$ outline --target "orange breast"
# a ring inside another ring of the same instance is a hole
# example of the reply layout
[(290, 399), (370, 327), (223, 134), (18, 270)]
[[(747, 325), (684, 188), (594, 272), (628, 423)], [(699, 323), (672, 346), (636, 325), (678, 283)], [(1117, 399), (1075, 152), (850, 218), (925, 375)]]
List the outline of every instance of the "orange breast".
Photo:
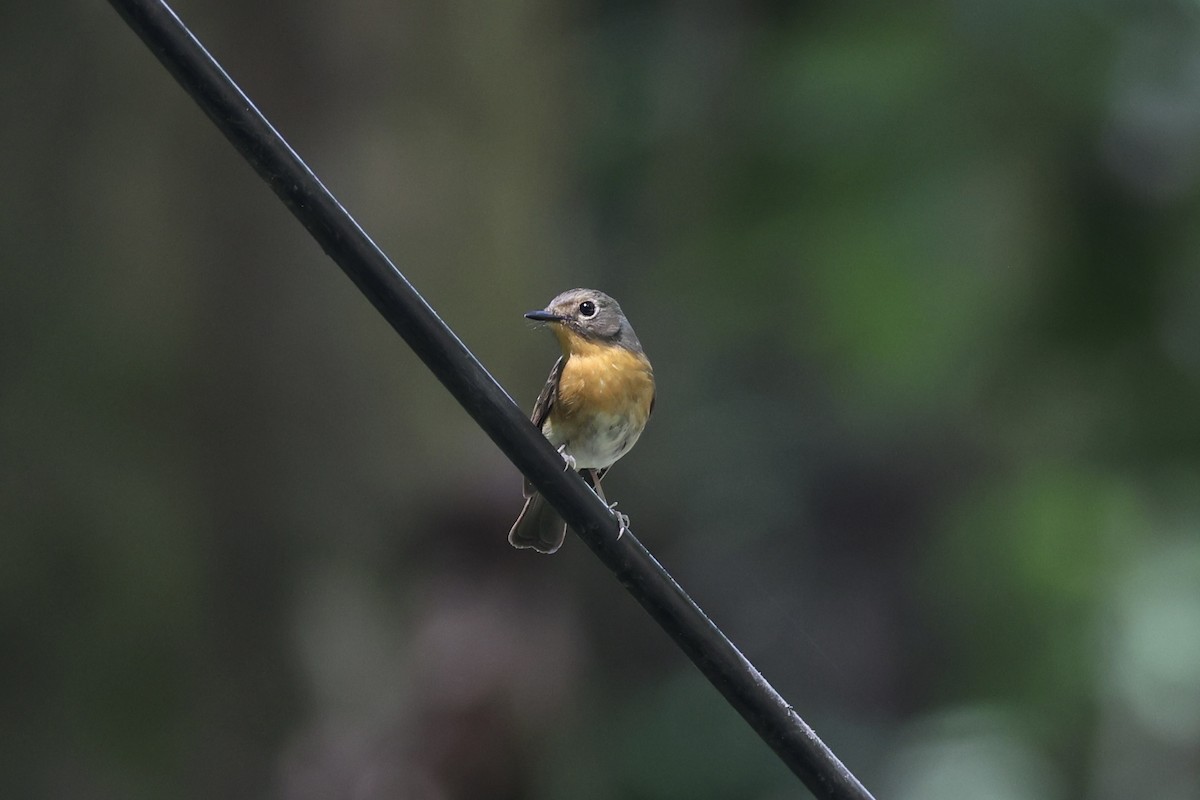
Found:
[(654, 395), (654, 381), (651, 366), (644, 356), (621, 348), (590, 345), (573, 350), (563, 367), (556, 398), (543, 429), (548, 438), (557, 445), (565, 445), (569, 454), (576, 458), (579, 468), (601, 468), (609, 466), (625, 454), (638, 439), (648, 419)]
[(654, 394), (653, 374), (648, 360), (643, 356), (621, 348), (594, 348), (592, 352), (573, 353), (565, 363), (558, 388), (556, 408), (551, 413), (561, 419), (583, 414), (628, 414), (641, 419), (643, 426)]

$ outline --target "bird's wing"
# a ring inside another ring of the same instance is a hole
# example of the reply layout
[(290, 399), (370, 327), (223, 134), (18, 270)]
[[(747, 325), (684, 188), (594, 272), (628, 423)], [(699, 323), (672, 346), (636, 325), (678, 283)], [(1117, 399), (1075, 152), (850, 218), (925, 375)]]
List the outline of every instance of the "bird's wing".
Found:
[[(531, 416), (531, 420), (536, 427), (541, 430), (557, 398), (557, 390), (562, 371), (567, 357), (561, 355), (554, 365), (547, 380), (536, 401)], [(529, 499), (536, 491), (527, 479), (524, 483), (524, 496)]]
[(553, 367), (548, 378), (535, 403), (531, 418), (534, 425), (541, 429), (547, 417), (557, 398), (557, 389), (566, 359), (566, 356), (560, 356)]

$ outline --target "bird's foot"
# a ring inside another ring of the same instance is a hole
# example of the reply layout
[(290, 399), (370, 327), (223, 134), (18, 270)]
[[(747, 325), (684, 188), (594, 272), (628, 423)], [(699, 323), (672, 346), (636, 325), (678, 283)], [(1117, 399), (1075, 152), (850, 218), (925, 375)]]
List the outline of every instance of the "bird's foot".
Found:
[(557, 450), (564, 460), (565, 464), (564, 471), (576, 469), (576, 460), (573, 456), (566, 452), (566, 444), (562, 444)]
[(629, 528), (630, 524), (630, 520), (629, 516), (616, 510), (617, 502), (613, 502), (607, 506), (615, 515), (619, 524), (619, 530), (617, 538), (618, 541)]

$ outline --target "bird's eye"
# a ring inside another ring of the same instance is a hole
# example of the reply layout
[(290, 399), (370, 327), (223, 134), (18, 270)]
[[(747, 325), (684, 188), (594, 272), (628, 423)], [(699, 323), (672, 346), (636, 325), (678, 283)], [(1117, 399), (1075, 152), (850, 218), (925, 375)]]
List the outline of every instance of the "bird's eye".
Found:
[(578, 308), (580, 315), (585, 318), (593, 318), (597, 312), (596, 304), (589, 300), (581, 302)]

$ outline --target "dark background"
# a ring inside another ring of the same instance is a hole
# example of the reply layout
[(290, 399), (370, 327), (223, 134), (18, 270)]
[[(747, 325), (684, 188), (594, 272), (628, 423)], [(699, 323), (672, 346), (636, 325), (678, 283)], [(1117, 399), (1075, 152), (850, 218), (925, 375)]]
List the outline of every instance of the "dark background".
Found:
[[(178, 1), (176, 9), (285, 136), (522, 406), (530, 407), (556, 354), (553, 340), (520, 317), (568, 287), (597, 286), (620, 299), (657, 368), (657, 413), (640, 444), (605, 481), (641, 538), (880, 799), (1196, 798), (1200, 783), (1200, 12), (1189, 2), (499, 3)], [(510, 549), (504, 537), (520, 506), (519, 477), (105, 4), (79, 1), (4, 6), (0, 37), (0, 795), (15, 798), (785, 798), (804, 794), (796, 782), (574, 537), (552, 559)]]

